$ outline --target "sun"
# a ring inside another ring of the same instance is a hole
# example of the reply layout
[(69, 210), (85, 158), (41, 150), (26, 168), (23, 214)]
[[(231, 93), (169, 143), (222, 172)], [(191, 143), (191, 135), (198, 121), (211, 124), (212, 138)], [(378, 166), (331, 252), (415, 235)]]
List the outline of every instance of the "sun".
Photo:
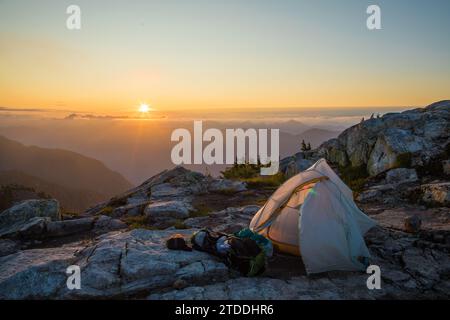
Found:
[(147, 113), (151, 111), (151, 108), (146, 104), (142, 104), (138, 107), (140, 108), (138, 109), (140, 113)]

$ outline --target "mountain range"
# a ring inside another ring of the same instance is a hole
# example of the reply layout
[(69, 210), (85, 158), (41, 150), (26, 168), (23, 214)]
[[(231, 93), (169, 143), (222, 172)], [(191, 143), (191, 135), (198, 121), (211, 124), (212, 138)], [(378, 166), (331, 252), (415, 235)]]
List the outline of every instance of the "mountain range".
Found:
[[(148, 177), (173, 166), (170, 156), (171, 150), (175, 143), (170, 140), (171, 132), (177, 128), (192, 128), (192, 121), (142, 121), (138, 122), (134, 121), (78, 120), (71, 121), (57, 120), (42, 122), (36, 121), (32, 123), (0, 126), (0, 135), (28, 145), (33, 145), (45, 148), (56, 148), (73, 151), (92, 158), (97, 159), (113, 170), (119, 172), (135, 185), (143, 182), (143, 177)], [(328, 139), (337, 137), (340, 131), (311, 127), (299, 121), (292, 120), (290, 121), (273, 123), (269, 122), (245, 121), (204, 121), (204, 128), (211, 127), (221, 130), (228, 128), (280, 128), (280, 158), (286, 157), (300, 151), (302, 139), (310, 143), (313, 149)], [(219, 175), (226, 165), (208, 166), (208, 172), (214, 175)], [(202, 172), (206, 170), (204, 165), (198, 165), (188, 167)], [(27, 173), (36, 176), (33, 171)]]
[(95, 203), (132, 187), (131, 183), (120, 174), (108, 168), (101, 162), (74, 152), (58, 149), (52, 149), (33, 146), (27, 146), (18, 142), (0, 136), (0, 185), (18, 184), (33, 188), (37, 191), (46, 193), (59, 200), (65, 209), (79, 211)]

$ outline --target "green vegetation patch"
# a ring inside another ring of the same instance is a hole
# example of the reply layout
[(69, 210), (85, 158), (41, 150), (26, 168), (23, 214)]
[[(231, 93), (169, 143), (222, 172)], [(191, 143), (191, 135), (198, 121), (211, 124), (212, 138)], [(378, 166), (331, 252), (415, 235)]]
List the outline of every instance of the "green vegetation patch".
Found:
[(355, 166), (339, 167), (339, 172), (342, 179), (345, 183), (348, 186), (355, 192), (361, 192), (363, 189), (363, 187), (366, 182), (369, 175), (367, 171), (366, 165)]
[(188, 229), (188, 228), (185, 224), (183, 220), (179, 219), (175, 221), (174, 226), (177, 229)]
[(397, 168), (409, 168), (411, 167), (412, 159), (412, 155), (410, 152), (406, 152), (398, 155), (397, 156), (395, 166)]
[(114, 207), (110, 206), (107, 206), (103, 208), (99, 211), (99, 214), (104, 215), (111, 215), (114, 210)]
[(260, 176), (244, 179), (241, 180), (245, 182), (246, 182), (248, 187), (248, 188), (255, 189), (275, 189), (279, 187), (280, 185), (286, 181), (286, 179), (283, 173), (279, 172), (278, 173), (274, 175), (264, 176)]
[(123, 219), (130, 229), (142, 229), (153, 230), (157, 230), (157, 228), (152, 226), (148, 224), (148, 221), (146, 216), (134, 216), (130, 217), (127, 217)]
[(207, 216), (213, 211), (211, 208), (204, 204), (199, 204), (195, 206), (195, 210), (191, 212), (190, 211), (189, 217), (193, 218), (194, 217), (203, 217)]
[(117, 196), (112, 198), (111, 198), (109, 202), (108, 203), (109, 206), (113, 207), (117, 207), (122, 206), (127, 204), (127, 198), (126, 196), (122, 196), (122, 197)]
[(261, 168), (266, 167), (270, 167), (270, 164), (266, 165), (263, 165), (258, 162), (257, 164), (253, 164), (247, 163), (239, 164), (235, 163), (233, 166), (226, 168), (226, 170), (221, 172), (223, 177), (227, 179), (236, 180), (242, 181), (247, 183), (248, 188), (257, 189), (272, 189), (276, 188), (282, 184), (286, 179), (283, 173), (280, 172), (274, 175), (264, 176), (260, 175)]
[(236, 180), (238, 180), (252, 178), (259, 176), (260, 172), (261, 164), (256, 164), (244, 163), (242, 164), (234, 163), (233, 166), (227, 168), (223, 171), (221, 172), (223, 177), (227, 179)]

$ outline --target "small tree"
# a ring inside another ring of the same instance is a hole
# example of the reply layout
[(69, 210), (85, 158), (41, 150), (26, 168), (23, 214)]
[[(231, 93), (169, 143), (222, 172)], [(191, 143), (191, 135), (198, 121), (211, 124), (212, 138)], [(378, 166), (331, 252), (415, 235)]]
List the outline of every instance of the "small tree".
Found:
[(308, 141), (307, 147), (307, 151), (310, 151), (311, 149), (311, 145)]
[(301, 145), (301, 151), (307, 151), (307, 146), (304, 140), (302, 140)]

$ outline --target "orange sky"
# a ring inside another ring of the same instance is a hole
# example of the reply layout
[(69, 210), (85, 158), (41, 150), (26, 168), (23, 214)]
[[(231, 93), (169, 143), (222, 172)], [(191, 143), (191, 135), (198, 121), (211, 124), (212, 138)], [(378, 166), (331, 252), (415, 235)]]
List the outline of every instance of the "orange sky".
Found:
[[(229, 5), (204, 2), (195, 6), (187, 6), (181, 2), (171, 8), (162, 1), (151, 4), (136, 0), (132, 5), (118, 4), (106, 11), (97, 3), (79, 1), (87, 20), (80, 31), (68, 31), (65, 27), (65, 1), (43, 1), (38, 5), (21, 6), (14, 0), (0, 2), (0, 71), (0, 106), (17, 107), (57, 108), (85, 112), (116, 114), (136, 111), (140, 103), (146, 103), (161, 111), (174, 109), (265, 108), (369, 106), (421, 106), (450, 97), (450, 59), (448, 33), (448, 13), (440, 19), (418, 19), (406, 28), (401, 4), (385, 4), (387, 13), (383, 30), (372, 32), (365, 28), (364, 6), (357, 1), (351, 1), (343, 7), (327, 2), (328, 11), (322, 9), (325, 3), (309, 4), (298, 1), (285, 1), (283, 7), (272, 1), (244, 4), (232, 1)], [(433, 17), (442, 13), (443, 8), (425, 9)], [(419, 12), (408, 12), (410, 19)]]

